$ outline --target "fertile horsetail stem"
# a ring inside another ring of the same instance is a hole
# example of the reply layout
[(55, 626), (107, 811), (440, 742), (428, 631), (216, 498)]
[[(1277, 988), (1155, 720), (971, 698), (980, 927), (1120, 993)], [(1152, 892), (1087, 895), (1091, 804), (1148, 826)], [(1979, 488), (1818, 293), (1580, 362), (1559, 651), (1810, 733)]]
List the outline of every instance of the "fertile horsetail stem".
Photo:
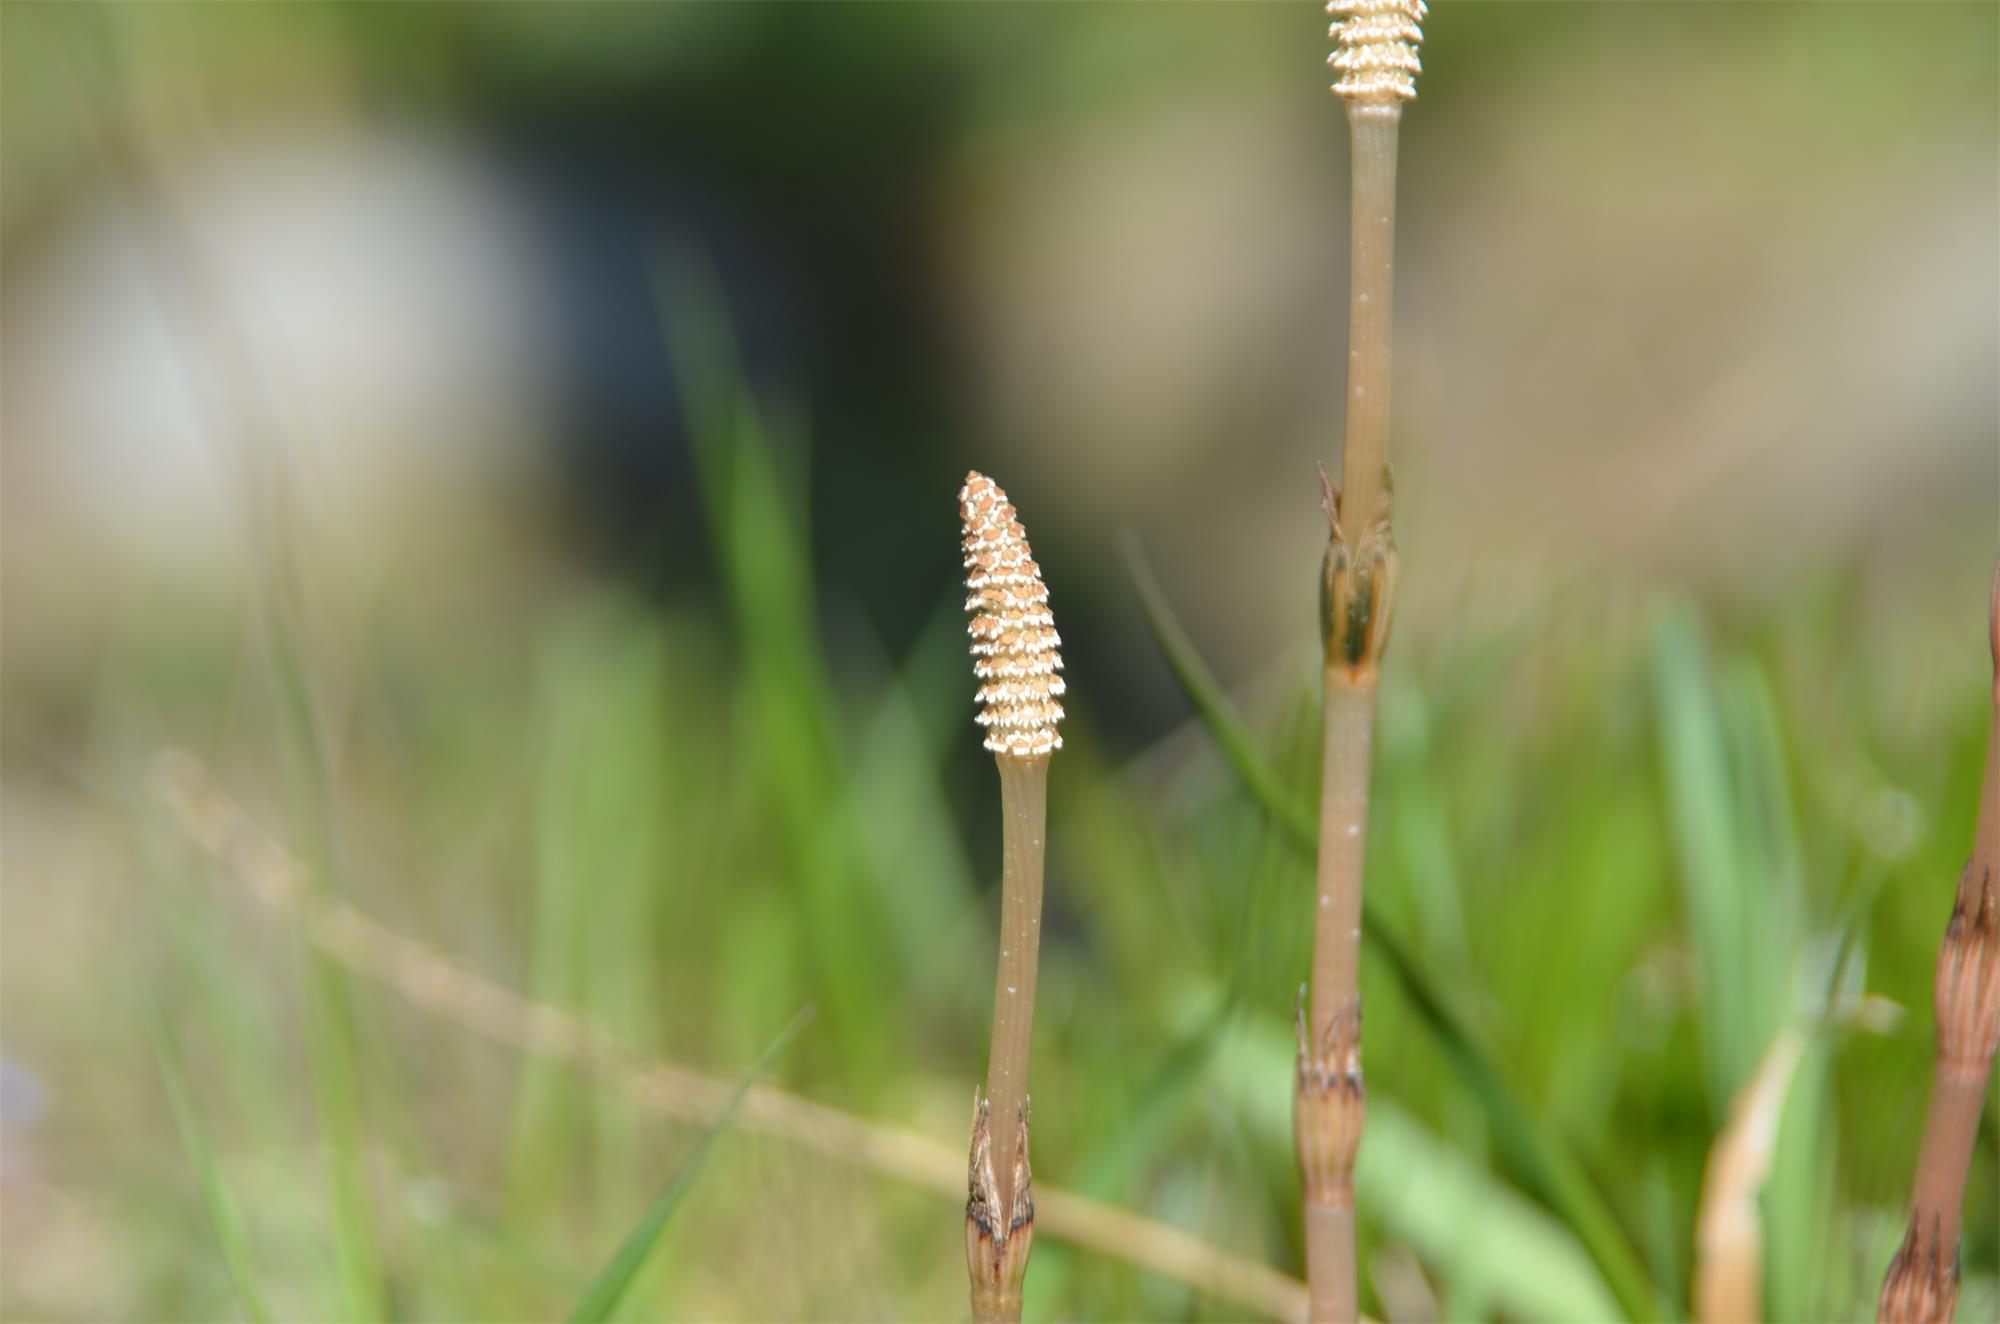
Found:
[(1048, 758), (1060, 746), (1062, 663), (1045, 585), (1011, 501), (991, 479), (973, 471), (959, 494), (972, 654), (979, 683), (977, 720), (999, 769), (1003, 815), (1002, 909), (992, 1040), (984, 1097), (976, 1098), (969, 1164), (966, 1242), (973, 1314), (980, 1321), (1019, 1320), (1034, 1217), (1029, 1154), (1030, 1109), (1027, 1082), (1037, 971), (1044, 868), (1045, 795)]
[(1389, 408), (1396, 165), (1401, 106), (1415, 95), (1423, 0), (1331, 0), (1334, 90), (1346, 104), (1352, 140), (1351, 282), (1342, 483), (1338, 492), (1322, 474), (1329, 538), (1320, 580), (1324, 709), (1322, 788), (1314, 950), (1309, 1012), (1302, 996), (1298, 1019), (1299, 1056), (1295, 1082), (1295, 1139), (1300, 1164), (1311, 1317), (1315, 1322), (1358, 1319), (1353, 1174), (1365, 1117), (1358, 966), (1372, 737), (1380, 663), (1394, 609), (1396, 562), (1386, 450)]

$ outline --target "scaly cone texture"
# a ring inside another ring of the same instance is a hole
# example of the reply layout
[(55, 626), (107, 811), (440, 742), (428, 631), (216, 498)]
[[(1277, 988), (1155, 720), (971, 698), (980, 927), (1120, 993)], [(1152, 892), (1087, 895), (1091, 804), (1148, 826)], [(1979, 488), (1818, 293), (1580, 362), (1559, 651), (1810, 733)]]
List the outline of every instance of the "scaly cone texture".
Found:
[(1333, 91), (1355, 104), (1393, 104), (1415, 98), (1415, 77), (1422, 69), (1416, 49), (1423, 39), (1419, 25), (1428, 13), (1423, 0), (1330, 0), (1326, 12), (1336, 17), (1329, 34), (1340, 46), (1327, 60), (1338, 76)]
[(1025, 758), (1039, 757), (1062, 747), (1057, 727), (1065, 714), (1058, 700), (1065, 691), (1058, 637), (1049, 611), (1047, 591), (1015, 510), (1002, 489), (988, 477), (972, 471), (959, 495), (963, 525), (964, 564), (967, 572), (969, 627), (978, 680), (979, 724), (986, 729), (985, 748), (997, 754)]

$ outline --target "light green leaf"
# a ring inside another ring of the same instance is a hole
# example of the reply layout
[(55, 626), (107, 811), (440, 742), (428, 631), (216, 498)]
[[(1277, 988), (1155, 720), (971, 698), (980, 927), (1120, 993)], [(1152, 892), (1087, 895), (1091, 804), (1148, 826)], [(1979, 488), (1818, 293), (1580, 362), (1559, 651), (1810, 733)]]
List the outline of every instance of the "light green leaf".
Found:
[(572, 1324), (597, 1324), (610, 1319), (706, 1163), (715, 1145), (758, 1077), (811, 1018), (810, 1007), (799, 1014), (760, 1055), (720, 1113), (708, 1127), (656, 1197), (585, 1290), (569, 1317)]

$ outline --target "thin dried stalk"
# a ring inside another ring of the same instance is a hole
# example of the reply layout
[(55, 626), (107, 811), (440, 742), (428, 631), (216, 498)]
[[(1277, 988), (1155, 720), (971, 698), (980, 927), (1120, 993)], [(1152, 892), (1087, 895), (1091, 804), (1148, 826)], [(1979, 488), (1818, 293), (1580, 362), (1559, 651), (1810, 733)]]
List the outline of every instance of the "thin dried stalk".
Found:
[[(181, 833), (274, 917), (302, 927), (309, 942), (340, 964), (388, 988), (417, 1010), (503, 1047), (544, 1056), (614, 1085), (641, 1107), (676, 1120), (706, 1125), (725, 1107), (735, 1085), (676, 1064), (644, 1057), (574, 1013), (538, 1003), (466, 969), (451, 959), (335, 899), (315, 896), (296, 857), (261, 832), (216, 785), (200, 763), (181, 753), (160, 758), (155, 791)], [(1124, 1261), (1269, 1320), (1296, 1321), (1306, 1317), (1306, 1287), (1292, 1278), (1165, 1223), (1047, 1185), (1037, 1194), (1038, 1222), (1047, 1235), (1091, 1252)], [(956, 1201), (964, 1196), (964, 1161), (956, 1148), (898, 1125), (862, 1118), (775, 1087), (753, 1086), (736, 1117), (740, 1129), (777, 1138), (817, 1154)]]
[(976, 1321), (1019, 1320), (1027, 1261), (1032, 1247), (1035, 1213), (1029, 1156), (1030, 1102), (1027, 1083), (1037, 974), (1044, 867), (1047, 769), (1050, 755), (1060, 747), (1062, 664), (1045, 586), (1012, 503), (993, 480), (973, 471), (959, 494), (972, 643), (985, 747), (996, 755), (1002, 792), (1004, 840), (1003, 899), (992, 1040), (984, 1098), (976, 1098), (969, 1162), (965, 1236), (972, 1308)]
[(1333, 89), (1346, 101), (1352, 141), (1352, 199), (1350, 321), (1342, 489), (1326, 484), (1325, 507), (1331, 529), (1321, 583), (1325, 710), (1317, 901), (1310, 1018), (1301, 1005), (1295, 1115), (1312, 1320), (1357, 1320), (1353, 1171), (1365, 1118), (1365, 1085), (1360, 1058), (1359, 946), (1372, 737), (1380, 661), (1393, 611), (1396, 566), (1385, 455), (1389, 411), (1396, 161), (1402, 103), (1413, 97), (1423, 0), (1331, 0), (1327, 10), (1338, 17), (1330, 33), (1341, 46), (1329, 60), (1341, 76)]
[(1806, 1045), (1802, 1032), (1790, 1028), (1777, 1035), (1754, 1076), (1735, 1094), (1727, 1124), (1713, 1144), (1704, 1175), (1696, 1226), (1696, 1256), (1692, 1287), (1694, 1318), (1702, 1324), (1754, 1324), (1763, 1317), (1763, 1276), (1764, 1238), (1757, 1200), (1769, 1176), (1784, 1100)]
[(2000, 1036), (2000, 564), (1996, 569), (1989, 619), (1994, 666), (1993, 713), (1974, 846), (1957, 888), (1953, 911), (1941, 947), (1934, 987), (1938, 1050), (1932, 1093), (1917, 1166), (1908, 1231), (1886, 1275), (1878, 1305), (1878, 1318), (1884, 1322), (1947, 1321), (1953, 1316), (1959, 1285), (1958, 1247), (1963, 1198), (1986, 1088)]

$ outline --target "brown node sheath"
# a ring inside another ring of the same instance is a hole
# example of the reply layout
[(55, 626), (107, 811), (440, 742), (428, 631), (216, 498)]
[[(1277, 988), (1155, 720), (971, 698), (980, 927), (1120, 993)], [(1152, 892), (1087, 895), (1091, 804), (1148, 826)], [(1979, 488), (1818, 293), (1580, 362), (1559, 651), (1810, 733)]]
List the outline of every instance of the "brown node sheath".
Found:
[(1022, 1308), (1022, 1288), (1034, 1233), (1034, 1208), (1029, 1158), (1029, 1111), (1024, 1108), (1017, 1116), (1011, 1194), (1003, 1196), (995, 1171), (989, 1117), (989, 1101), (983, 1097), (976, 1100), (969, 1164), (965, 1236), (974, 1317), (979, 1320), (1019, 1320)]
[(1921, 1220), (1914, 1218), (1886, 1276), (1878, 1308), (1878, 1320), (1886, 1324), (1943, 1324), (1953, 1318), (1958, 1294), (1959, 1273), (1955, 1240), (1947, 1251), (1938, 1219)]
[[(1315, 1042), (1309, 1029), (1303, 988), (1296, 1018), (1299, 1051), (1294, 1108), (1295, 1143), (1301, 1169), (1306, 1233), (1310, 1272), (1318, 1277), (1323, 1289), (1314, 1309), (1319, 1316), (1349, 1317), (1359, 1312), (1352, 1294), (1355, 1282), (1353, 1173), (1365, 1116), (1366, 1090), (1360, 1063), (1360, 1000), (1344, 1002)], [(1330, 1300), (1324, 1288), (1330, 1284), (1337, 1285)]]
[(1351, 535), (1342, 523), (1343, 499), (1322, 467), (1320, 471), (1323, 510), (1329, 522), (1329, 539), (1322, 566), (1320, 592), (1321, 631), (1327, 667), (1340, 669), (1349, 685), (1376, 679), (1393, 618), (1398, 561), (1393, 534), (1393, 476), (1384, 465), (1374, 518)]
[(1359, 1051), (1361, 1010), (1358, 999), (1348, 1002), (1334, 1016), (1316, 1042), (1312, 1039), (1302, 994), (1296, 1018), (1299, 1054), (1296, 1082), (1295, 1139), (1300, 1156), (1305, 1199), (1309, 1205), (1352, 1207), (1354, 1165), (1365, 1115), (1366, 1092)]

